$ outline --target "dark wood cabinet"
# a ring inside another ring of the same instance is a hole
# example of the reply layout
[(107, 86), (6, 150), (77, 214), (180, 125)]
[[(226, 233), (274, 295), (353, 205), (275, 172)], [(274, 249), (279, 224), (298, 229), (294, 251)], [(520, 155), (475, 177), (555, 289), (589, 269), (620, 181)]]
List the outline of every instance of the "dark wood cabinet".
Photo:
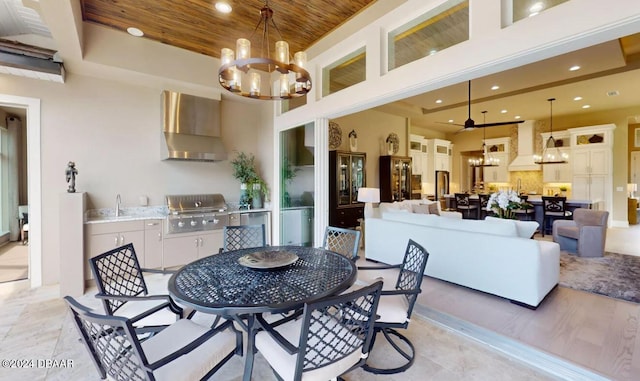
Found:
[(363, 218), (363, 214), (364, 204), (357, 201), (358, 189), (366, 186), (365, 165), (366, 167), (366, 154), (357, 152), (333, 151), (329, 151), (329, 225), (337, 227), (349, 228), (353, 228), (359, 225), (358, 219)]
[(411, 172), (412, 161), (411, 157), (393, 156), (380, 156), (379, 161), (380, 197), (380, 202), (386, 202), (401, 201), (411, 198), (411, 180), (412, 170)]

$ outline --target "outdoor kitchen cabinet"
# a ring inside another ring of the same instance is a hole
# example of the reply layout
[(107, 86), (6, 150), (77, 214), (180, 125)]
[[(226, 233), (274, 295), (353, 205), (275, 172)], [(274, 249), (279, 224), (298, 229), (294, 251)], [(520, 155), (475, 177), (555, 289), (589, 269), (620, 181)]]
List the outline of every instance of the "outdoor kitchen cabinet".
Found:
[(172, 235), (165, 235), (163, 242), (163, 267), (168, 268), (183, 265), (194, 261), (198, 259), (218, 253), (223, 246), (223, 230), (205, 231), (190, 233), (183, 233)]
[(134, 220), (132, 221), (108, 222), (101, 223), (87, 224), (85, 230), (86, 238), (85, 279), (94, 279), (89, 266), (89, 259), (113, 249), (132, 242), (142, 268), (146, 266), (144, 262), (145, 254), (145, 220)]
[[(162, 220), (156, 219), (149, 220), (145, 220), (144, 233), (145, 244), (144, 245), (144, 263), (140, 265), (147, 268), (161, 268), (162, 266), (163, 247)], [(142, 261), (142, 260), (139, 256), (139, 260)]]

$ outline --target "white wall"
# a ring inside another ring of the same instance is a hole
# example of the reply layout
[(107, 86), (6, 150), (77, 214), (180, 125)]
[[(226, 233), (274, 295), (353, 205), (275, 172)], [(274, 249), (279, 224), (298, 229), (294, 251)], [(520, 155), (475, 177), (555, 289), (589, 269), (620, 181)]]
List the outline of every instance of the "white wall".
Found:
[[(239, 200), (239, 182), (232, 177), (229, 161), (211, 163), (167, 161), (160, 161), (161, 115), (160, 90), (70, 74), (65, 84), (61, 84), (12, 76), (0, 76), (0, 93), (41, 99), (42, 222), (42, 248), (43, 284), (57, 283), (59, 278), (59, 194), (67, 189), (65, 170), (68, 161), (75, 161), (78, 171), (76, 186), (77, 192), (87, 192), (89, 196), (88, 208), (114, 207), (116, 194), (121, 194), (123, 206), (136, 206), (140, 195), (149, 196), (149, 205), (164, 205), (163, 195), (173, 193), (221, 193), (231, 202)], [(271, 184), (272, 144), (259, 144), (264, 141), (272, 142), (271, 104), (259, 103), (244, 103), (222, 100), (222, 134), (224, 143), (232, 159), (234, 150), (241, 150), (255, 154), (266, 182)]]

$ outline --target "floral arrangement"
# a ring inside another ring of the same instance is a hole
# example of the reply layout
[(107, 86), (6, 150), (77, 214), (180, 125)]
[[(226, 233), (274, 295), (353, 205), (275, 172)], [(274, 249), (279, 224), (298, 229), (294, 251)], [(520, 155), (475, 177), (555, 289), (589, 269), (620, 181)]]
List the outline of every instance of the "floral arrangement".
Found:
[(511, 191), (500, 191), (492, 193), (487, 204), (487, 211), (493, 211), (498, 218), (515, 219), (515, 209), (527, 209), (528, 204), (522, 202), (515, 191), (509, 190)]

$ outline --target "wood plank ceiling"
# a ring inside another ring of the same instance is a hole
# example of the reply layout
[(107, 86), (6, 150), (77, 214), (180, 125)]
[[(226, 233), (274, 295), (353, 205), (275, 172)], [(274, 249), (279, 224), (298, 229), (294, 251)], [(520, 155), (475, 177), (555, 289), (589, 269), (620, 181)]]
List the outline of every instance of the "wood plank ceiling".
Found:
[[(259, 51), (263, 33), (259, 30), (251, 37), (260, 18), (260, 10), (265, 4), (265, 0), (225, 0), (234, 10), (229, 14), (222, 14), (214, 9), (215, 0), (190, 0), (186, 1), (164, 0), (81, 0), (83, 20), (126, 32), (128, 27), (135, 27), (143, 31), (146, 38), (199, 53), (219, 58), (221, 48), (226, 47), (235, 49), (236, 38), (251, 38), (253, 55)], [(289, 44), (291, 53), (307, 49), (316, 41), (377, 0), (358, 0), (340, 1), (318, 0), (273, 0), (268, 2), (274, 13), (273, 19), (283, 37)], [(278, 33), (270, 25), (270, 44), (269, 49), (274, 50), (273, 45), (279, 38)]]

